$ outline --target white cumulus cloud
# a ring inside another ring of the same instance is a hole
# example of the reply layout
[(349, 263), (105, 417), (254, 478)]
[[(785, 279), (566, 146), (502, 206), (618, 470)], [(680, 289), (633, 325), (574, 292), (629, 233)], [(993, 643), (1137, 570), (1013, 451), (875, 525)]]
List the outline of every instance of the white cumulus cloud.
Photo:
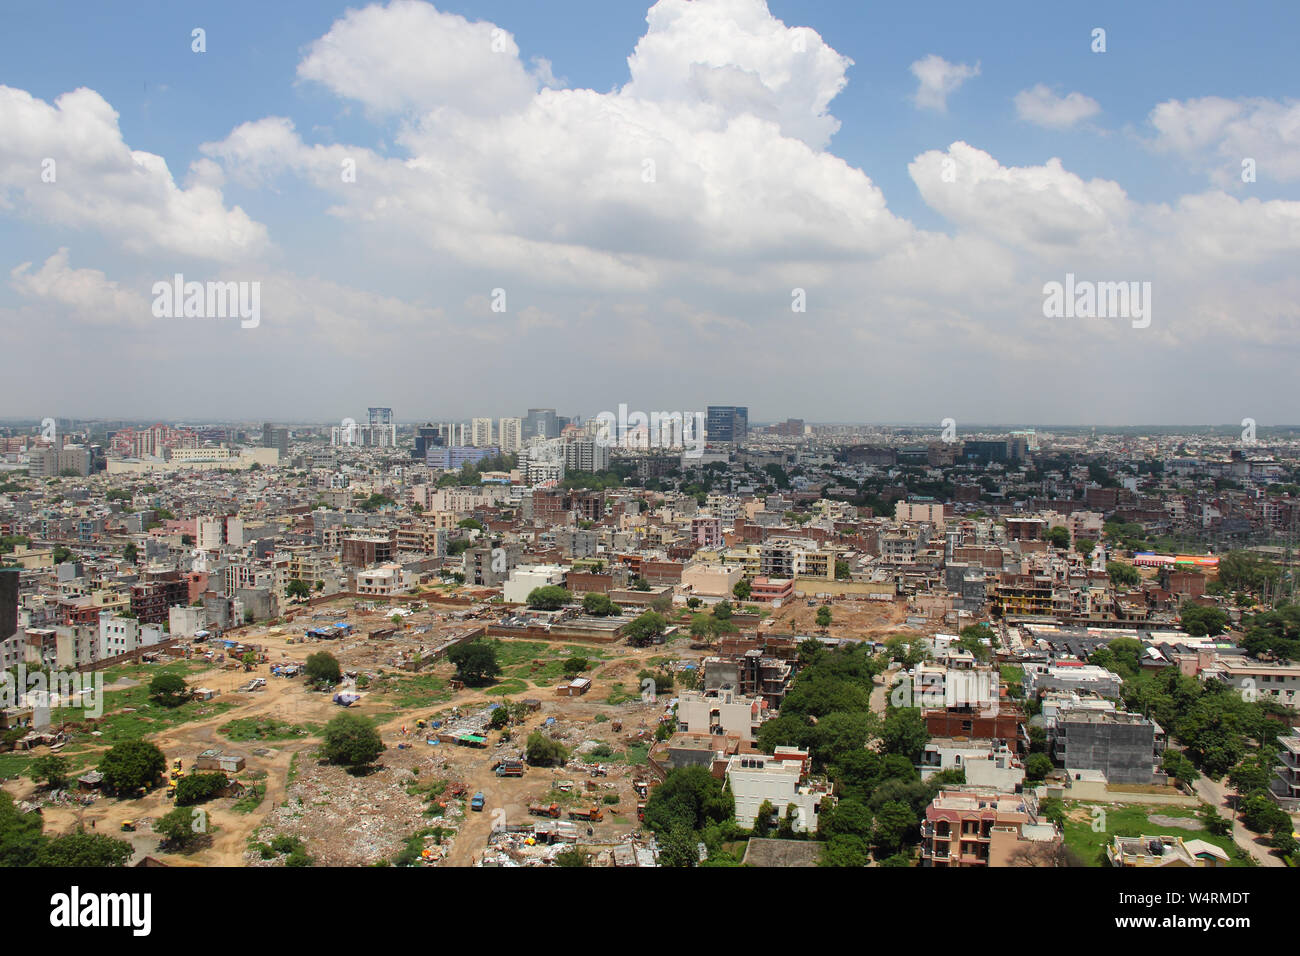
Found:
[(1032, 124), (1055, 129), (1066, 129), (1098, 114), (1101, 108), (1097, 101), (1079, 92), (1072, 92), (1062, 98), (1044, 84), (1038, 84), (1032, 88), (1021, 91), (1014, 99), (1018, 116)]
[(913, 97), (915, 105), (919, 108), (945, 112), (947, 107), (947, 97), (963, 85), (967, 80), (980, 74), (980, 65), (955, 64), (934, 53), (912, 63), (910, 69), (918, 81), (918, 88)]

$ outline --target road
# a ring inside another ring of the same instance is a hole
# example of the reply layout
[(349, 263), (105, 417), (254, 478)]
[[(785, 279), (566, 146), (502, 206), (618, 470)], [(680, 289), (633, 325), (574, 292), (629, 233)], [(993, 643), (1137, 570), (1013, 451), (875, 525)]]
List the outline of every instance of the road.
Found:
[[(1233, 831), (1233, 839), (1237, 846), (1245, 850), (1262, 866), (1281, 867), (1285, 865), (1280, 858), (1270, 853), (1269, 848), (1258, 842), (1261, 838), (1244, 827), (1239, 820), (1234, 820)], [(1233, 811), (1227, 799), (1229, 789), (1203, 776), (1195, 780), (1194, 787), (1199, 796), (1207, 803), (1219, 809), (1229, 819), (1233, 819)]]

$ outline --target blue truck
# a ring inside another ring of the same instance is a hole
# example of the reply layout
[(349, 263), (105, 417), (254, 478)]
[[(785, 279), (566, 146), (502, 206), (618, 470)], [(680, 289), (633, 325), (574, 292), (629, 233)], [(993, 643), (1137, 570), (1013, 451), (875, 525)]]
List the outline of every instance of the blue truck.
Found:
[(472, 798), (470, 806), (472, 811), (477, 811), (481, 812), (484, 808), (485, 800), (483, 792), (480, 791), (475, 793)]

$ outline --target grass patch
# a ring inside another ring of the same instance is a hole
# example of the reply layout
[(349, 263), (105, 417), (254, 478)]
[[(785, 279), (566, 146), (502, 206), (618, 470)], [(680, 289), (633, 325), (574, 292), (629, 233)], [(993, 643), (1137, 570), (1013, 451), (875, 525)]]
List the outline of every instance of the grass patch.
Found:
[(235, 813), (248, 814), (254, 812), (264, 801), (267, 788), (265, 782), (259, 782), (247, 788), (242, 796), (235, 801), (231, 808)]
[(238, 718), (223, 725), (217, 730), (224, 736), (233, 741), (279, 741), (307, 737), (319, 732), (319, 726), (312, 724), (295, 724), (270, 717)]
[(528, 692), (529, 688), (528, 682), (515, 678), (508, 678), (491, 687), (484, 689), (483, 693), (490, 695), (505, 695)]
[[(1109, 866), (1104, 850), (1116, 835), (1126, 837), (1172, 835), (1188, 840), (1200, 839), (1219, 847), (1230, 855), (1230, 866), (1244, 866), (1249, 864), (1238, 859), (1231, 836), (1216, 836), (1199, 826), (1195, 829), (1187, 829), (1151, 822), (1148, 817), (1153, 814), (1178, 818), (1196, 819), (1196, 812), (1193, 808), (1173, 806), (1126, 806), (1090, 804), (1072, 802), (1066, 804), (1065, 843), (1089, 866)], [(1103, 818), (1091, 816), (1094, 807), (1105, 812), (1104, 827), (1100, 832), (1093, 832), (1094, 821), (1100, 822)], [(1080, 819), (1080, 810), (1087, 815)]]
[(631, 701), (639, 700), (639, 692), (628, 692), (622, 682), (612, 683), (610, 693), (606, 700), (606, 704), (616, 705)]
[(372, 682), (370, 686), (371, 695), (380, 695), (384, 703), (389, 704), (400, 710), (410, 709), (448, 700), (453, 696), (446, 680), (431, 673), (412, 675), (402, 675), (386, 674)]

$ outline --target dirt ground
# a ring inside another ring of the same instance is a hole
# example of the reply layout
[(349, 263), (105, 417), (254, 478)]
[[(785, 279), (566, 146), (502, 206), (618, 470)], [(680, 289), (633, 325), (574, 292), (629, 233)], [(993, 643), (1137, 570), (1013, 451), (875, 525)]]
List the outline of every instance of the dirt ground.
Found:
[[(863, 601), (837, 601), (832, 604), (832, 619), (828, 633), (830, 637), (880, 639), (899, 632), (908, 615), (904, 601)], [(769, 629), (784, 632), (819, 634), (821, 630), (816, 623), (816, 612), (823, 602), (819, 600), (809, 607), (806, 599), (796, 599), (773, 612)]]
[[(79, 825), (130, 840), (137, 850), (133, 863), (148, 854), (171, 865), (226, 866), (259, 865), (261, 859), (249, 851), (250, 838), (265, 842), (279, 834), (299, 837), (318, 864), (364, 865), (391, 858), (416, 830), (441, 825), (459, 832), (436, 851), (443, 865), (470, 865), (481, 857), (493, 826), (529, 823), (528, 803), (550, 801), (555, 781), (572, 781), (574, 789), (562, 795), (569, 806), (601, 805), (605, 820), (592, 826), (594, 841), (614, 842), (638, 827), (632, 779), (645, 771), (608, 761), (609, 776), (593, 778), (575, 768), (528, 768), (522, 778), (497, 778), (491, 766), (500, 756), (517, 754), (529, 732), (555, 718), (547, 730), (573, 751), (595, 740), (622, 754), (637, 737), (651, 738), (664, 704), (642, 702), (636, 673), (654, 661), (700, 659), (683, 641), (642, 649), (592, 644), (592, 687), (585, 697), (556, 697), (553, 680), (543, 675), (506, 695), (512, 700), (539, 698), (542, 708), (512, 729), (513, 741), (500, 747), (494, 732), (487, 750), (427, 743), (415, 720), (453, 711), (472, 713), (504, 698), (484, 689), (366, 692), (352, 710), (376, 720), (386, 747), (377, 771), (361, 778), (320, 763), (314, 754), (321, 740), (315, 734), (283, 740), (231, 741), (218, 728), (236, 718), (269, 717), (296, 725), (322, 726), (341, 711), (328, 694), (309, 690), (302, 679), (271, 676), (270, 664), (301, 660), (323, 649), (338, 657), (344, 671), (398, 674), (397, 681), (410, 679), (391, 666), (396, 654), (434, 643), (439, 632), (465, 626), (437, 607), (412, 615), (394, 640), (368, 641), (364, 632), (388, 624), (381, 616), (347, 611), (350, 601), (273, 629), (244, 629), (239, 639), (263, 646), (269, 660), (250, 671), (214, 666), (188, 676), (189, 684), (219, 690), (218, 700), (236, 707), (150, 735), (170, 762), (180, 757), (188, 773), (200, 752), (214, 748), (244, 756), (247, 765), (237, 779), (266, 784), (265, 798), (251, 814), (234, 811), (235, 797), (205, 803), (211, 834), (198, 848), (183, 854), (162, 852), (149, 823), (174, 807), (162, 787), (136, 801), (99, 796), (89, 806), (45, 804), (46, 832), (67, 832)], [(423, 815), (427, 801), (407, 793), (410, 783), (435, 779), (465, 784), (463, 799), (443, 798), (449, 806), (440, 818)], [(287, 643), (317, 623), (347, 619), (359, 633), (341, 640)], [(4, 785), (18, 800), (40, 798), (36, 786), (25, 778)], [(419, 672), (419, 677), (451, 678), (453, 667), (444, 660)], [(483, 812), (470, 812), (467, 799), (481, 789), (487, 803)], [(254, 676), (266, 679), (266, 688), (248, 693), (238, 690)], [(568, 641), (542, 653), (562, 658), (578, 643)], [(619, 681), (625, 703), (607, 704)], [(137, 823), (135, 833), (119, 832), (125, 819)], [(618, 804), (603, 804), (605, 793), (617, 793)], [(515, 675), (528, 672), (528, 661), (514, 666)], [(614, 720), (622, 720), (622, 733), (612, 731)], [(588, 782), (597, 788), (588, 795), (582, 792)]]

